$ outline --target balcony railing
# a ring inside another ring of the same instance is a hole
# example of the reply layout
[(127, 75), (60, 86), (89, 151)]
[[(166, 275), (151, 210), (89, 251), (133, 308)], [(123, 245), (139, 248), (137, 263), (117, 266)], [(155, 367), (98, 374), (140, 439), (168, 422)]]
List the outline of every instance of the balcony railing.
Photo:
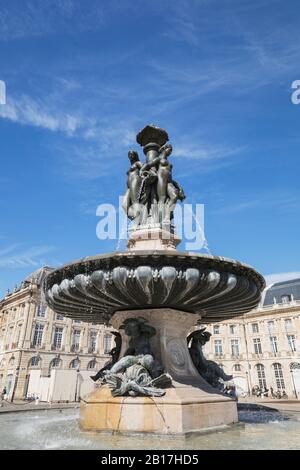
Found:
[(96, 347), (90, 347), (89, 346), (88, 351), (89, 354), (96, 353), (97, 349)]
[(62, 350), (62, 345), (56, 344), (52, 344), (51, 346), (51, 350), (58, 351)]
[(71, 347), (71, 352), (79, 352), (80, 348), (80, 345), (78, 344), (72, 344)]

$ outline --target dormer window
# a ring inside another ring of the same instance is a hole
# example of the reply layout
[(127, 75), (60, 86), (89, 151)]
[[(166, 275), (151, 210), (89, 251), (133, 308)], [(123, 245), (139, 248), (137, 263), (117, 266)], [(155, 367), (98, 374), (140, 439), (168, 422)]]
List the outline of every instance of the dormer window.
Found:
[(282, 303), (289, 303), (291, 300), (291, 296), (289, 295), (282, 295), (281, 298)]

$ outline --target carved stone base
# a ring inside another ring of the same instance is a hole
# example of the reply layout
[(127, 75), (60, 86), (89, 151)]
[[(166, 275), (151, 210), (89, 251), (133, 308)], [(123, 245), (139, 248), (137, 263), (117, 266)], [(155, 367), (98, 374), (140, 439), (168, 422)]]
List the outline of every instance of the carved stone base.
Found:
[(138, 250), (175, 250), (177, 246), (182, 240), (175, 234), (165, 229), (158, 227), (152, 227), (150, 228), (146, 227), (133, 230), (129, 233), (129, 238), (127, 246), (129, 251)]
[(148, 433), (179, 436), (203, 431), (231, 424), (237, 422), (237, 412), (236, 403), (227, 397), (222, 397), (216, 394), (208, 395), (196, 387), (175, 383), (175, 387), (167, 389), (165, 397), (120, 397), (112, 398), (110, 389), (106, 386), (100, 388), (81, 401), (81, 412), (80, 423), (81, 429), (88, 431), (131, 433)]
[[(154, 355), (163, 365), (166, 372), (170, 374), (173, 380), (173, 386), (167, 389), (164, 397), (112, 397), (110, 389), (106, 386), (100, 388), (82, 400), (81, 407), (81, 427), (85, 430), (91, 430), (128, 433), (149, 433), (179, 435), (200, 431), (237, 422), (237, 411), (236, 402), (213, 389), (199, 374), (195, 368), (188, 351), (186, 338), (189, 331), (196, 323), (200, 316), (173, 309), (146, 309), (142, 310), (116, 312), (112, 319), (113, 328), (118, 329), (127, 318), (144, 317), (156, 330), (156, 335), (151, 338), (151, 348)], [(128, 347), (129, 338), (121, 328), (122, 342), (121, 358)]]

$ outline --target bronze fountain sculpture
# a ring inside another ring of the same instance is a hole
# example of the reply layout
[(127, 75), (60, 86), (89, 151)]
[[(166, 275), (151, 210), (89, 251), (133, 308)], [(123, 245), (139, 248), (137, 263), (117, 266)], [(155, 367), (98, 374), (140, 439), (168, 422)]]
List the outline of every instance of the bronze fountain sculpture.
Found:
[(195, 325), (210, 323), (240, 316), (258, 305), (265, 283), (263, 277), (250, 266), (222, 257), (176, 250), (179, 240), (173, 225), (173, 214), (176, 203), (185, 199), (184, 191), (172, 177), (172, 166), (169, 160), (172, 150), (166, 131), (150, 124), (137, 134), (137, 141), (143, 148), (147, 161), (141, 162), (136, 151), (129, 151), (130, 167), (127, 174), (127, 187), (122, 206), (133, 224), (129, 231), (128, 251), (85, 258), (59, 268), (48, 275), (44, 285), (45, 298), (51, 308), (56, 312), (71, 318), (89, 322), (111, 325), (119, 335), (111, 361), (93, 378), (101, 384), (93, 393), (82, 399), (81, 410), (81, 429), (130, 433), (184, 434), (237, 422), (236, 402), (220, 391), (220, 381), (231, 379), (215, 365), (205, 359), (202, 348), (210, 335), (203, 329), (195, 329)]

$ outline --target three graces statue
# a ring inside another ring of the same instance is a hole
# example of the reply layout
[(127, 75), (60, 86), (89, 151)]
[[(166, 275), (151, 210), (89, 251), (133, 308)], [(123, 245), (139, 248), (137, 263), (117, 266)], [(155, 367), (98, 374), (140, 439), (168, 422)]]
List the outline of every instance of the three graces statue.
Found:
[(138, 153), (132, 150), (127, 153), (130, 161), (130, 167), (127, 173), (127, 189), (123, 199), (122, 205), (130, 220), (134, 220), (134, 227), (154, 225), (169, 226), (172, 219), (174, 210), (177, 200), (184, 200), (185, 196), (182, 188), (172, 177), (172, 165), (168, 159), (172, 152), (172, 145), (167, 143), (168, 137), (167, 132), (155, 126), (151, 125), (144, 128), (137, 136), (137, 142), (144, 147), (144, 152), (146, 156), (146, 162), (140, 161)]

